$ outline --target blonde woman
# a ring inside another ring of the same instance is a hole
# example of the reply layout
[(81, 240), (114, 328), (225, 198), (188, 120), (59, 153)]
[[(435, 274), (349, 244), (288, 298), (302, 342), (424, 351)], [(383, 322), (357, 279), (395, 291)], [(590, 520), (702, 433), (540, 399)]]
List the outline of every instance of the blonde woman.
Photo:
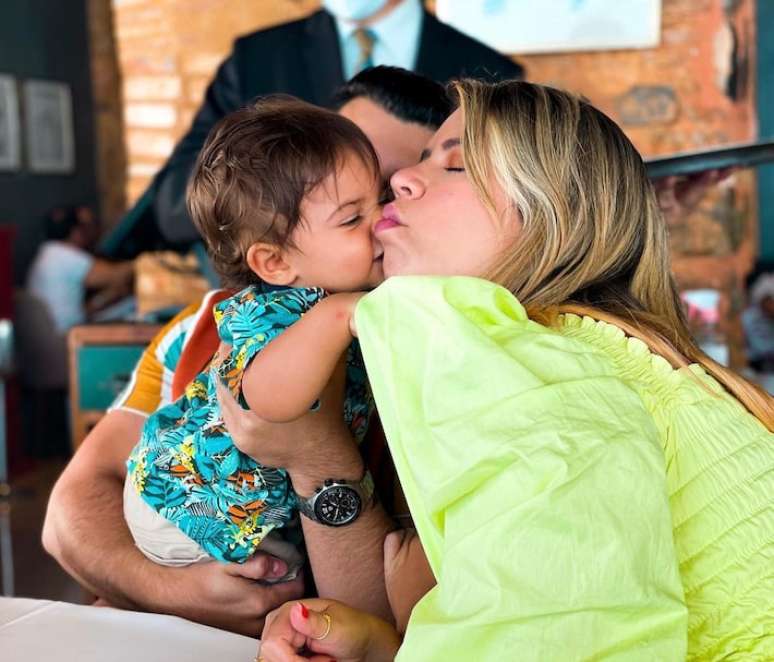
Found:
[[(384, 248), (386, 283), (359, 302), (354, 319), (390, 448), (432, 575), (426, 578), (416, 557), (420, 547), (387, 537), (388, 592), (399, 623), (403, 595), (433, 586), (414, 607), (404, 637), (386, 622), (325, 599), (289, 603), (267, 617), (260, 656), (267, 662), (312, 658), (320, 660), (665, 660), (774, 659), (774, 410), (769, 396), (702, 354), (689, 335), (670, 273), (666, 230), (639, 154), (615, 123), (587, 103), (563, 92), (519, 81), (489, 85), (464, 80), (455, 86), (460, 106), (433, 137), (418, 164), (395, 173), (391, 182), (396, 198), (373, 229)], [(266, 448), (267, 464), (278, 450)], [(305, 460), (292, 461), (299, 474)]]

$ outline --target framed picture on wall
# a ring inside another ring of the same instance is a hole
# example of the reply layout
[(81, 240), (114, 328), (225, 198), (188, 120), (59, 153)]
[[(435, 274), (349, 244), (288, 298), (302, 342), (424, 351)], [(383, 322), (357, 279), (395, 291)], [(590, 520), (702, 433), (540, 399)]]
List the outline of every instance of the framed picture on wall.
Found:
[(14, 171), (19, 170), (21, 163), (19, 108), (16, 80), (10, 75), (0, 75), (0, 171)]
[(61, 82), (37, 80), (29, 80), (24, 83), (25, 124), (28, 168), (31, 172), (41, 174), (71, 174), (75, 168), (74, 137), (72, 99), (69, 86)]
[(551, 0), (547, 2), (536, 2), (529, 0), (436, 0), (436, 11), (440, 20), (504, 53), (517, 54), (638, 48), (650, 48), (658, 45), (660, 37), (661, 0)]

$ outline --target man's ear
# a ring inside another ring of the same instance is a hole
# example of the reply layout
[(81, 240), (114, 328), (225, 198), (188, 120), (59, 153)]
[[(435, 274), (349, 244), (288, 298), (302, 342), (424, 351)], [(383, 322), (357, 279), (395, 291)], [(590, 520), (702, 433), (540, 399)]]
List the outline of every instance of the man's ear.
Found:
[(276, 245), (262, 242), (256, 242), (249, 247), (246, 254), (246, 260), (249, 267), (262, 281), (272, 285), (291, 285), (297, 278), (297, 273), (294, 267), (286, 261), (286, 252)]

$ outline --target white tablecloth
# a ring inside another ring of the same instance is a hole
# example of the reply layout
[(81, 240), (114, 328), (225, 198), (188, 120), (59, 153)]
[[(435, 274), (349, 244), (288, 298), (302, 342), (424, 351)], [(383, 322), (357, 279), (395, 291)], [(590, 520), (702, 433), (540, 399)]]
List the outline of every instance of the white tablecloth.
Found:
[(175, 660), (190, 662), (253, 662), (258, 649), (257, 640), (187, 621), (176, 617), (29, 599), (0, 597), (0, 661), (5, 662), (167, 662)]

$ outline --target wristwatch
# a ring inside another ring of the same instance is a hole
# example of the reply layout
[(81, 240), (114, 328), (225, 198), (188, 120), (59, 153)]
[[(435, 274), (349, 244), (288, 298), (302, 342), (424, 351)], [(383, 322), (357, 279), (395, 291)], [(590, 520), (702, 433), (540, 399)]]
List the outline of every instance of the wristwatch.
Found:
[(370, 473), (368, 470), (360, 481), (353, 481), (334, 479), (328, 479), (324, 481), (323, 485), (317, 488), (311, 497), (306, 498), (296, 494), (300, 512), (311, 520), (324, 525), (335, 527), (343, 526), (354, 522), (367, 505), (371, 504), (374, 494), (374, 483)]

